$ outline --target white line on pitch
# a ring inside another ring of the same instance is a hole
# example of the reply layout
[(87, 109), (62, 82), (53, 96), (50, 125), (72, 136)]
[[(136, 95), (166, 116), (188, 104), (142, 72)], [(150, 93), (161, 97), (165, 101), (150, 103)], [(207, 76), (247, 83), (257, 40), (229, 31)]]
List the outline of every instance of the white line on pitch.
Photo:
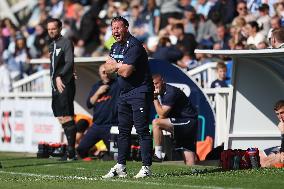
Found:
[[(190, 188), (197, 188), (216, 189), (224, 189), (224, 187), (207, 186), (195, 185), (183, 185), (175, 184), (163, 183), (149, 182), (145, 182), (145, 180), (139, 180), (135, 181), (118, 179), (103, 179), (94, 177), (90, 177), (72, 176), (66, 176), (52, 175), (40, 174), (28, 173), (16, 172), (4, 171), (0, 171), (0, 173), (4, 174), (17, 175), (33, 177), (49, 178), (53, 178), (67, 180), (79, 180), (98, 181), (117, 182), (128, 183), (143, 184), (157, 186), (162, 186), (160, 185), (167, 186), (179, 187)], [(225, 187), (228, 189), (242, 189), (240, 188), (229, 188)]]

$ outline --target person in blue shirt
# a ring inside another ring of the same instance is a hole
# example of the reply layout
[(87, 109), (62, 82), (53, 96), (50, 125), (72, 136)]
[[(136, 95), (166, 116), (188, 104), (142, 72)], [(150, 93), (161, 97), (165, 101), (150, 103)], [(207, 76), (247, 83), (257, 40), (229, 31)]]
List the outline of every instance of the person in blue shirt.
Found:
[(152, 124), (153, 126), (153, 133), (155, 148), (155, 153), (153, 157), (153, 161), (158, 162), (162, 162), (162, 135), (163, 137), (162, 131), (164, 130), (170, 132), (173, 136), (175, 140), (175, 148), (183, 152), (184, 161), (186, 165), (194, 165), (196, 160), (196, 142), (198, 123), (197, 119), (198, 115), (196, 108), (192, 105), (189, 99), (179, 88), (166, 84), (160, 74), (154, 74), (153, 77), (153, 82), (155, 87), (154, 96), (154, 105), (157, 113), (159, 117), (153, 120)]
[(227, 85), (226, 81), (228, 78), (226, 77), (227, 73), (227, 68), (225, 63), (223, 62), (218, 62), (216, 67), (217, 79), (211, 83), (211, 88), (217, 88), (224, 87), (228, 87), (228, 83)]
[(119, 130), (118, 143), (118, 155), (117, 164), (105, 175), (101, 178), (123, 177), (127, 177), (126, 166), (126, 159), (129, 153), (130, 139), (132, 126), (134, 125), (139, 138), (139, 142), (141, 147), (142, 167), (135, 178), (141, 178), (151, 176), (152, 152), (152, 137), (149, 128), (150, 110), (153, 98), (153, 85), (148, 62), (148, 56), (140, 41), (131, 35), (128, 30), (129, 24), (125, 18), (119, 16), (112, 19), (111, 24), (112, 30), (112, 34), (116, 41), (111, 47), (110, 56), (106, 62), (106, 71), (109, 73), (117, 73), (118, 77), (118, 81), (121, 88), (121, 92), (118, 105), (118, 126)]
[(93, 123), (91, 127), (87, 131), (87, 132), (81, 140), (77, 148), (78, 155), (83, 159), (89, 156), (89, 151), (98, 141), (103, 140), (108, 150), (110, 145), (110, 132), (111, 126), (118, 124), (117, 117), (117, 101), (119, 96), (120, 90), (118, 83), (116, 78), (112, 78), (112, 76), (106, 74), (105, 70), (104, 65), (101, 65), (99, 69), (99, 73), (101, 80), (94, 84), (91, 90), (87, 99), (87, 107), (93, 109)]

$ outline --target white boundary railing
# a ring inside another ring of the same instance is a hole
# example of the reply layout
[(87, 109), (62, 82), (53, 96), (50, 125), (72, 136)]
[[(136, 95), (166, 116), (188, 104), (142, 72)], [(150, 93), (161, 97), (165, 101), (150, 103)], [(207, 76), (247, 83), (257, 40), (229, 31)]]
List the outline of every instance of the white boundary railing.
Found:
[(207, 63), (199, 66), (193, 69), (188, 71), (187, 74), (198, 83), (200, 87), (209, 88), (211, 83), (216, 79), (216, 67), (217, 63), (215, 62), (210, 62), (212, 63)]
[(50, 71), (48, 70), (42, 70), (40, 71), (35, 73), (21, 80), (14, 82), (12, 86), (14, 92), (51, 92), (50, 81), (50, 77), (49, 75)]
[(231, 107), (231, 105), (233, 89), (232, 87), (227, 87), (229, 88), (206, 88), (202, 90), (207, 94), (207, 95), (210, 100), (211, 104), (211, 105), (215, 111), (215, 123), (216, 121), (215, 130), (215, 136), (214, 147), (218, 146), (225, 142), (226, 138), (226, 135), (230, 119), (229, 110), (230, 112), (229, 107)]

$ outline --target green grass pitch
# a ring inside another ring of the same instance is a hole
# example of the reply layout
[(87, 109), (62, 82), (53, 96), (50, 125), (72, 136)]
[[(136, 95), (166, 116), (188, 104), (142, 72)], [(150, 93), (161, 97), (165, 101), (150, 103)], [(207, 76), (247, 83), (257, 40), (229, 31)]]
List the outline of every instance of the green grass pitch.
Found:
[(152, 167), (153, 176), (145, 179), (134, 179), (133, 176), (140, 170), (141, 162), (127, 162), (127, 168), (128, 174), (127, 178), (121, 178), (105, 180), (99, 178), (110, 170), (109, 169), (116, 163), (113, 161), (104, 161), (96, 160), (89, 162), (78, 161), (74, 162), (60, 162), (55, 159), (38, 159), (29, 155), (18, 153), (8, 153), (0, 152), (0, 160), (2, 168), (0, 168), (0, 189), (10, 189), (8, 188), (19, 189), (25, 188), (34, 189), (48, 189), (52, 188), (73, 189), (148, 189), (156, 188), (158, 189), (199, 188), (211, 189), (230, 188), (234, 189), (241, 188), (254, 188), (261, 189), (284, 188), (284, 169), (265, 169), (232, 171), (222, 172), (219, 167), (207, 166), (200, 166), (188, 167), (182, 164), (166, 163), (154, 163)]

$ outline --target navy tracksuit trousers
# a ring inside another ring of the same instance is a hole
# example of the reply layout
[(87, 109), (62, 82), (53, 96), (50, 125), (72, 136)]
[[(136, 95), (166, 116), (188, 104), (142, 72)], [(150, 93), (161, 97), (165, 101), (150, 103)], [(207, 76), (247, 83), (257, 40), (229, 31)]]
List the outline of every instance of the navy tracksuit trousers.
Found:
[(92, 125), (87, 131), (87, 132), (80, 142), (78, 148), (77, 146), (77, 151), (80, 157), (83, 158), (88, 157), (89, 153), (89, 151), (95, 144), (101, 140), (103, 140), (108, 150), (109, 150), (110, 142), (110, 133), (111, 125), (99, 125), (101, 126), (96, 125)]
[(150, 110), (152, 102), (152, 93), (138, 92), (137, 93), (125, 94), (121, 94), (119, 103), (118, 104), (118, 119), (119, 123), (118, 152), (118, 163), (126, 165), (126, 160), (129, 153), (129, 149), (131, 140), (131, 134), (132, 126), (134, 125), (137, 133), (139, 137), (142, 161), (144, 166), (150, 166), (152, 163), (152, 137), (150, 133), (149, 126)]

